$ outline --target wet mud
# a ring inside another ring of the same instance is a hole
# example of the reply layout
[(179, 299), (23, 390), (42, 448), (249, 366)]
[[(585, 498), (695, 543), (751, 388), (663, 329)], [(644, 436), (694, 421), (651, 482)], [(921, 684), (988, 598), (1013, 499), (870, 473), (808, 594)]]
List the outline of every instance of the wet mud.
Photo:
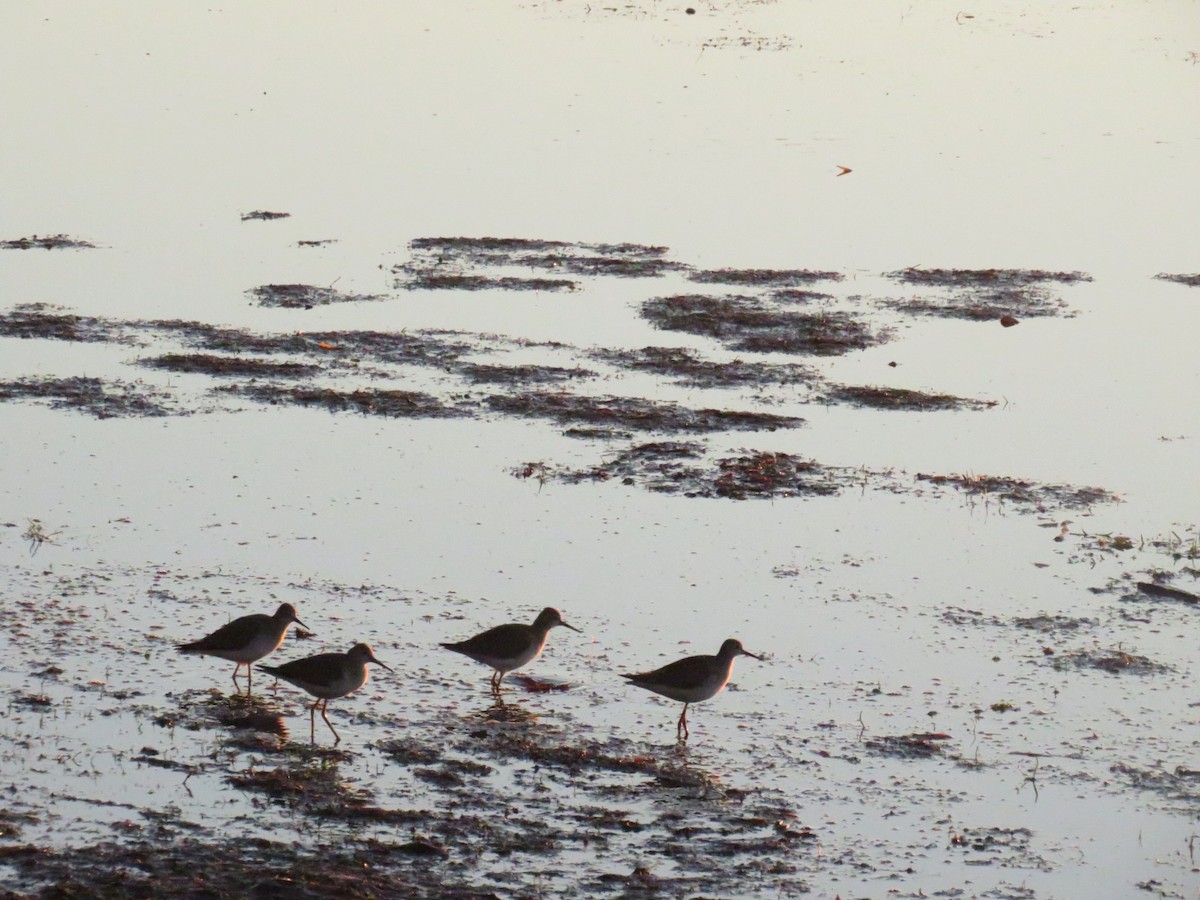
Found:
[[(128, 621), (153, 622), (188, 614), (195, 599), (250, 592), (295, 597), (303, 610), (349, 598), (376, 601), (404, 594), (393, 587), (326, 584), (292, 585), (251, 576), (59, 566), (53, 571), (38, 564), (9, 573), (15, 601), (0, 608), (0, 629), (21, 637), (15, 663), (33, 679), (6, 689), (10, 719), (27, 731), (46, 715), (61, 720), (48, 738), (59, 757), (33, 766), (27, 777), (47, 779), (0, 813), (0, 883), (27, 896), (234, 896), (467, 897), (586, 894), (600, 896), (804, 896), (850, 880), (885, 888), (915, 874), (928, 884), (961, 885), (968, 871), (994, 870), (988, 897), (1046, 897), (997, 878), (1063, 871), (1075, 858), (1032, 824), (964, 817), (954, 794), (933, 802), (924, 781), (956, 770), (973, 779), (1006, 767), (1010, 790), (1133, 791), (1184, 816), (1200, 812), (1200, 772), (1183, 761), (1157, 767), (1107, 741), (1088, 753), (1040, 754), (1015, 734), (1004, 740), (1001, 722), (1037, 713), (1035, 701), (998, 697), (946, 731), (888, 729), (875, 703), (908, 703), (907, 690), (862, 685), (860, 710), (885, 727), (836, 721), (797, 733), (790, 703), (786, 726), (759, 719), (751, 723), (761, 742), (747, 750), (631, 739), (592, 725), (596, 689), (530, 679), (557, 689), (530, 693), (515, 679), (500, 703), (489, 702), (483, 690), (447, 704), (448, 683), (416, 659), (396, 669), (398, 678), (334, 704), (345, 742), (334, 748), (318, 720), (316, 743), (309, 741), (308, 697), (259, 677), (253, 698), (230, 694), (224, 663), (201, 675), (222, 687), (176, 689), (179, 661), (166, 634), (129, 635)], [(1119, 615), (1126, 600), (1115, 595), (1086, 618), (1058, 612), (1004, 617), (962, 608), (946, 609), (941, 623), (954, 631), (982, 626), (1064, 646), (1052, 659), (1031, 651), (1021, 665), (1032, 672), (1050, 672), (1085, 689), (1093, 678), (1176, 677), (1176, 669), (1129, 650), (1091, 643), (1090, 632)], [(112, 732), (102, 758), (82, 766), (70, 725), (104, 718), (139, 724)], [(891, 838), (864, 837), (843, 822), (847, 809), (878, 802), (883, 780)], [(89, 665), (45, 666), (86, 629), (96, 659)], [(74, 820), (92, 822), (89, 839), (47, 840), (64, 808)], [(96, 779), (158, 778), (156, 790), (108, 796)], [(146, 665), (137, 691), (103, 683), (99, 671)], [(764, 777), (777, 766), (806, 769), (801, 792), (781, 790)], [(1190, 559), (1187, 545), (1147, 546), (1138, 570), (1176, 552)], [(664, 443), (658, 457), (692, 458), (700, 444)], [(424, 598), (412, 611), (427, 619), (447, 598)], [(1188, 612), (1173, 598), (1149, 594), (1143, 603)], [(675, 706), (650, 708), (672, 735)], [(741, 752), (748, 753), (749, 773), (729, 771)], [(932, 802), (936, 826), (913, 818)], [(392, 698), (384, 710), (372, 695)], [(721, 713), (705, 705), (701, 719)]]

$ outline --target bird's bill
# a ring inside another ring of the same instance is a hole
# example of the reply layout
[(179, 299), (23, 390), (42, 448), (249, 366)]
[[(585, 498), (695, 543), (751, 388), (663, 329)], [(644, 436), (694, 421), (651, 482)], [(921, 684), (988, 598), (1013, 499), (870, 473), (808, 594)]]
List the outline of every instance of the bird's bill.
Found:
[(564, 627), (577, 632), (578, 633), (583, 633), (580, 629), (567, 623), (564, 621), (560, 621), (559, 624)]
[(764, 657), (758, 654), (748, 651), (743, 648), (741, 654), (761, 661), (764, 660)]
[(298, 625), (306, 630), (310, 630), (298, 617), (293, 614), (293, 615), (290, 621), (295, 624)]
[(370, 661), (380, 666), (390, 672), (394, 672), (394, 670), (389, 666), (381, 661), (372, 653), (370, 656)]

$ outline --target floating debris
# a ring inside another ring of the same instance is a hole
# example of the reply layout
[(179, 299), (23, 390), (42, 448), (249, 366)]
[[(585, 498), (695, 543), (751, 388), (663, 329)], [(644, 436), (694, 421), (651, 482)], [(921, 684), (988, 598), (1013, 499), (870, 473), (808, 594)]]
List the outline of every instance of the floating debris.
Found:
[(241, 214), (241, 221), (259, 220), (268, 221), (290, 217), (291, 213), (259, 210)]

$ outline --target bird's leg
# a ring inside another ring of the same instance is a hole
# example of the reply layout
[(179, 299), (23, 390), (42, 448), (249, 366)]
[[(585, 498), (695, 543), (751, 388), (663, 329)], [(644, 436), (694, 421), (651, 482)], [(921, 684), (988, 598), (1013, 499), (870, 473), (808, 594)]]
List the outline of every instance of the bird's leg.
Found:
[(677, 739), (686, 740), (690, 734), (687, 724), (686, 715), (689, 703), (685, 703), (683, 710), (677, 724)]
[(242, 664), (240, 663), (235, 663), (235, 669), (233, 675), (233, 682), (235, 686), (235, 691), (240, 694), (240, 684), (238, 680), (238, 673)]
[(315, 745), (315, 712), (317, 707), (321, 701), (319, 699), (314, 702), (310, 708), (310, 743)]
[(326, 713), (328, 702), (328, 698), (326, 698), (322, 705), (322, 716), (325, 722), (333, 733), (335, 737), (335, 746), (340, 743), (340, 736), (328, 718)]
[(251, 663), (247, 662), (246, 664), (247, 670), (247, 700), (252, 696), (252, 669), (253, 667)]

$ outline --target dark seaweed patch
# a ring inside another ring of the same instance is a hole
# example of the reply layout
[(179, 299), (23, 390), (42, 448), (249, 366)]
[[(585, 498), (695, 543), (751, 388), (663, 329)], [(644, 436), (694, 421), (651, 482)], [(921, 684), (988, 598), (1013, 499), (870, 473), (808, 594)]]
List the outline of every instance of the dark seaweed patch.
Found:
[(351, 787), (341, 778), (336, 759), (322, 752), (319, 756), (298, 750), (292, 755), (297, 758), (276, 768), (255, 768), (229, 774), (225, 777), (226, 782), (241, 790), (263, 794), (274, 800), (299, 808), (312, 817), (348, 821), (365, 821), (403, 825), (426, 821), (428, 813), (399, 809), (386, 809), (373, 805), (373, 793), (367, 789)]
[(1139, 594), (1158, 599), (1166, 599), (1195, 605), (1200, 603), (1200, 595), (1153, 582), (1138, 582), (1136, 587)]
[(0, 336), (48, 339), (81, 342), (126, 342), (127, 338), (115, 324), (106, 320), (51, 311), (55, 308), (41, 303), (17, 305), (12, 311), (0, 315)]
[(1044, 634), (1067, 632), (1074, 632), (1082, 628), (1092, 627), (1098, 624), (1095, 619), (1043, 614), (1038, 616), (1028, 617), (1017, 617), (1012, 620), (1012, 625), (1018, 628), (1034, 631)]
[(424, 743), (416, 739), (410, 738), (398, 738), (382, 741), (377, 744), (378, 749), (393, 761), (402, 765), (427, 765), (440, 761), (443, 754), (441, 747)]
[(1160, 674), (1171, 670), (1170, 666), (1152, 661), (1146, 657), (1126, 652), (1118, 647), (1114, 650), (1105, 650), (1093, 648), (1085, 648), (1054, 656), (1049, 662), (1055, 669), (1097, 669), (1114, 674), (1130, 674), (1143, 675)]
[(427, 257), (443, 262), (462, 262), (474, 265), (495, 265), (528, 264), (530, 260), (542, 259), (547, 261), (569, 257), (600, 259), (647, 260), (662, 259), (668, 251), (666, 247), (624, 243), (594, 243), (533, 239), (484, 237), (480, 238), (460, 237), (418, 238), (410, 242), (409, 247)]
[(1059, 272), (1031, 269), (931, 269), (910, 268), (886, 273), (885, 277), (906, 283), (948, 287), (968, 287), (973, 288), (986, 287), (1009, 288), (1050, 282), (1068, 284), (1091, 281), (1093, 277), (1083, 272)]
[(639, 398), (606, 396), (591, 397), (560, 393), (527, 393), (513, 395), (494, 395), (486, 398), (485, 403), (492, 409), (506, 414), (550, 419), (561, 424), (587, 423), (593, 425), (612, 425), (639, 430), (674, 432), (705, 432), (729, 430), (768, 430), (797, 427), (804, 423), (799, 418), (762, 413), (708, 409), (692, 409), (665, 402), (656, 402)]
[(778, 303), (801, 304), (811, 303), (815, 301), (832, 300), (832, 295), (821, 292), (798, 288), (782, 288), (769, 291), (768, 297)]
[(1091, 276), (1081, 272), (1055, 272), (1040, 270), (997, 269), (975, 270), (943, 269), (906, 269), (888, 273), (886, 277), (908, 284), (949, 289), (953, 292), (943, 297), (920, 297), (885, 301), (883, 305), (914, 315), (929, 315), (980, 321), (1003, 320), (1061, 315), (1069, 307), (1045, 286), (1052, 284), (1071, 284), (1091, 280)]
[(664, 441), (634, 445), (595, 467), (570, 471), (554, 471), (544, 464), (530, 463), (512, 473), (520, 477), (553, 478), (568, 482), (619, 478), (625, 484), (639, 484), (651, 491), (682, 494), (689, 497), (734, 499), (823, 496), (836, 493), (852, 479), (845, 470), (830, 470), (815, 462), (788, 454), (757, 451), (704, 464), (702, 445), (691, 442)]
[(797, 364), (776, 364), (738, 360), (727, 362), (716, 362), (704, 359), (694, 352), (683, 348), (648, 347), (638, 350), (616, 350), (602, 349), (591, 352), (594, 358), (635, 371), (644, 371), (667, 376), (683, 384), (694, 387), (705, 388), (777, 384), (807, 384), (819, 380), (819, 375), (811, 368)]
[(538, 477), (544, 480), (553, 477), (572, 482), (618, 478), (629, 484), (641, 481), (648, 489), (665, 492), (679, 492), (697, 481), (702, 471), (694, 464), (703, 457), (703, 445), (692, 442), (662, 441), (639, 444), (622, 451), (598, 466), (588, 469), (570, 472), (554, 472), (544, 464), (530, 463), (513, 472), (519, 477)]
[(499, 275), (490, 270), (509, 267), (559, 272), (584, 277), (658, 277), (669, 272), (688, 268), (665, 258), (666, 248), (626, 243), (616, 244), (554, 241), (512, 238), (422, 238), (409, 243), (415, 259), (392, 268), (399, 287), (410, 289), (450, 289), (477, 290), (491, 288), (510, 290), (574, 290), (579, 284), (570, 279), (536, 278)]
[(979, 321), (989, 321), (1014, 317), (1043, 317), (1060, 315), (1068, 308), (1065, 302), (1044, 290), (1033, 288), (1013, 288), (960, 294), (945, 298), (919, 298), (883, 301), (885, 306), (914, 315), (925, 315)]
[(821, 356), (838, 355), (879, 343), (883, 338), (871, 331), (864, 321), (846, 312), (834, 311), (811, 313), (784, 308), (755, 297), (739, 296), (678, 295), (649, 299), (642, 304), (642, 315), (658, 328), (713, 337), (733, 350), (756, 352), (775, 352)]
[(142, 327), (168, 333), (191, 346), (224, 352), (247, 353), (313, 354), (328, 358), (372, 359), (382, 363), (444, 366), (454, 361), (463, 353), (477, 349), (470, 343), (450, 337), (452, 333), (426, 332), (409, 333), (361, 331), (308, 332), (292, 334), (264, 334), (194, 322), (170, 321), (145, 322)]
[(0, 384), (0, 401), (33, 399), (46, 400), (53, 409), (72, 409), (88, 413), (98, 418), (164, 416), (170, 413), (161, 403), (167, 396), (142, 384), (130, 383), (118, 380), (106, 381), (92, 377), (70, 377), (66, 378), (27, 378)]
[(941, 733), (914, 733), (905, 735), (873, 737), (864, 741), (864, 747), (879, 755), (902, 759), (923, 759), (941, 755), (944, 751), (941, 742), (950, 739), (949, 735)]
[(1153, 277), (1157, 279), (1168, 281), (1191, 287), (1200, 287), (1200, 273), (1194, 274), (1180, 274), (1160, 273)]
[(273, 307), (308, 309), (318, 306), (336, 303), (375, 301), (381, 299), (378, 295), (347, 294), (329, 288), (302, 284), (267, 284), (251, 289), (248, 293), (255, 298), (260, 306)]
[(405, 267), (397, 270), (398, 277), (395, 282), (396, 288), (410, 290), (459, 290), (470, 291), (489, 290), (526, 291), (571, 291), (577, 288), (576, 282), (567, 279), (529, 278), (510, 276), (489, 276)]
[(443, 418), (464, 415), (462, 411), (446, 406), (430, 395), (420, 392), (397, 390), (371, 390), (339, 391), (334, 389), (303, 386), (291, 388), (273, 384), (250, 384), (221, 387), (216, 390), (246, 397), (258, 402), (272, 405), (285, 404), (300, 406), (321, 406), (331, 412), (347, 411), (396, 418)]
[(94, 249), (95, 245), (89, 241), (71, 238), (63, 234), (48, 236), (41, 236), (35, 235), (16, 239), (0, 240), (0, 249), (17, 249), (21, 250), (32, 249)]
[(250, 212), (241, 214), (241, 221), (249, 221), (253, 220), (270, 221), (290, 217), (291, 213), (260, 210), (256, 210)]
[(207, 354), (165, 354), (161, 356), (140, 360), (140, 365), (177, 372), (196, 373), (217, 376), (258, 377), (309, 377), (322, 371), (319, 366), (293, 362), (284, 362)]
[(471, 885), (457, 885), (436, 866), (412, 866), (410, 841), (399, 843), (379, 841), (352, 841), (335, 850), (326, 848), (313, 852), (298, 852), (293, 843), (241, 838), (231, 841), (180, 836), (181, 823), (158, 823), (150, 835), (130, 841), (107, 841), (88, 846), (61, 850), (25, 848), (28, 852), (7, 854), (7, 861), (18, 869), (40, 895), (61, 898), (115, 897), (339, 897), (356, 900), (385, 897), (431, 897), (482, 898), (490, 895), (475, 891)]
[(1179, 765), (1173, 770), (1159, 769), (1147, 770), (1122, 762), (1118, 762), (1110, 767), (1110, 771), (1135, 788), (1151, 792), (1165, 799), (1195, 804), (1200, 801), (1200, 772)]
[(804, 269), (788, 270), (758, 269), (724, 269), (692, 271), (688, 276), (689, 280), (701, 283), (710, 284), (780, 288), (790, 288), (801, 287), (819, 281), (842, 281), (844, 276), (840, 273), (831, 271), (820, 271)]
[(914, 411), (927, 411), (957, 409), (982, 409), (994, 406), (995, 401), (985, 401), (944, 394), (936, 394), (900, 388), (889, 388), (869, 386), (843, 386), (830, 387), (822, 398), (825, 402), (850, 404), (854, 406), (880, 409)]
[(441, 258), (459, 258), (471, 261), (506, 259), (517, 253), (542, 252), (567, 249), (572, 245), (561, 241), (534, 239), (482, 237), (434, 237), (413, 239), (408, 247)]
[(312, 239), (310, 240), (298, 240), (295, 244), (299, 247), (311, 248), (331, 245), (332, 244), (337, 243), (337, 239)]
[(957, 475), (938, 475), (916, 474), (916, 481), (940, 487), (949, 487), (973, 496), (990, 496), (1038, 511), (1043, 511), (1050, 507), (1071, 508), (1086, 508), (1102, 502), (1118, 502), (1119, 496), (1100, 488), (1055, 484), (1046, 485), (1009, 477)]
[(787, 497), (835, 494), (841, 488), (819, 463), (785, 453), (756, 452), (746, 455), (718, 460), (719, 474), (713, 483), (713, 490), (716, 496), (737, 499), (753, 497)]
[(581, 276), (620, 277), (625, 278), (660, 277), (670, 271), (678, 271), (686, 268), (680, 264), (666, 259), (641, 255), (629, 256), (598, 255), (592, 256), (565, 254), (544, 254), (540, 255), (523, 255), (512, 258), (510, 264), (561, 271)]
[[(949, 844), (968, 853), (982, 854), (967, 860), (970, 865), (998, 865), (1051, 871), (1052, 864), (1032, 848), (1034, 832), (1024, 827), (974, 827), (952, 833)], [(999, 886), (994, 892), (988, 892), (986, 896), (1004, 897), (1010, 900), (1033, 900), (1034, 894), (1023, 887), (1005, 891)]]
[(558, 383), (580, 378), (592, 377), (597, 373), (581, 368), (567, 368), (551, 366), (521, 365), (512, 366), (477, 364), (462, 364), (455, 367), (455, 371), (474, 383), (508, 384), (512, 385)]

